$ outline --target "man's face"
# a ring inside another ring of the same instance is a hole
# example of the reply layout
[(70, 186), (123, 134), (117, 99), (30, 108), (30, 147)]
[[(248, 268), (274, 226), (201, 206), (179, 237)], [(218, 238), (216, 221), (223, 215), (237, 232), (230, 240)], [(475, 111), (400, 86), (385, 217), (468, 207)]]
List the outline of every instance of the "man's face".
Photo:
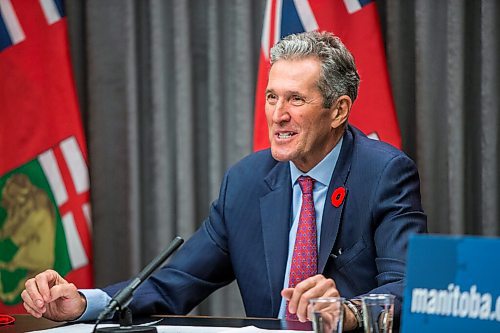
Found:
[(309, 171), (327, 155), (335, 145), (338, 139), (334, 134), (335, 130), (332, 126), (334, 117), (334, 107), (328, 109), (323, 107), (323, 98), (317, 85), (320, 74), (320, 63), (318, 59), (312, 57), (299, 60), (280, 60), (273, 64), (269, 73), (269, 79), (266, 91), (266, 104), (265, 108), (272, 154), (277, 161), (292, 161), (303, 172)]

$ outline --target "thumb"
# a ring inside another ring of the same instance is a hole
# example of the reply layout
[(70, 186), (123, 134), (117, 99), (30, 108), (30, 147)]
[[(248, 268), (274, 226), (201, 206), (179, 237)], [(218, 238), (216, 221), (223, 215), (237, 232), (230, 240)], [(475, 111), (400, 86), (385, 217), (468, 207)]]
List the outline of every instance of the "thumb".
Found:
[(76, 287), (73, 283), (64, 283), (66, 284), (61, 284), (53, 286), (50, 290), (50, 302), (54, 301), (61, 298), (67, 299), (71, 299), (75, 298), (79, 295), (78, 291)]
[(281, 291), (282, 298), (283, 296), (286, 300), (290, 300), (293, 294), (294, 290), (294, 288), (286, 288)]

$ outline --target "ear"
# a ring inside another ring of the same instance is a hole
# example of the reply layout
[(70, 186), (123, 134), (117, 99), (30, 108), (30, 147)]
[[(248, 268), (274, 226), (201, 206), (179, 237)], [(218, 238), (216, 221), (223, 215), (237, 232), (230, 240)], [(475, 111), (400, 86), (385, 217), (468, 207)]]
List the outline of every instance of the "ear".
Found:
[(350, 97), (346, 95), (342, 95), (333, 103), (331, 108), (332, 114), (332, 121), (331, 126), (335, 129), (339, 128), (345, 125), (347, 121), (352, 105), (352, 101)]

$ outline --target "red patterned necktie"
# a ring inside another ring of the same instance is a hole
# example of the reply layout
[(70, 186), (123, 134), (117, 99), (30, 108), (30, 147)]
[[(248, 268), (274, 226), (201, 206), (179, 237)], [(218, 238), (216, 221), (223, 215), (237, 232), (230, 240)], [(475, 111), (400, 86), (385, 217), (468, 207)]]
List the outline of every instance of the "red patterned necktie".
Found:
[[(301, 176), (298, 180), (302, 193), (302, 202), (292, 260), (290, 269), (289, 284), (289, 288), (294, 288), (297, 284), (306, 279), (317, 274), (317, 237), (315, 211), (313, 197), (313, 191), (314, 179), (307, 176)], [(297, 315), (289, 313), (288, 308), (288, 301), (286, 307), (286, 319), (291, 320), (297, 320)]]

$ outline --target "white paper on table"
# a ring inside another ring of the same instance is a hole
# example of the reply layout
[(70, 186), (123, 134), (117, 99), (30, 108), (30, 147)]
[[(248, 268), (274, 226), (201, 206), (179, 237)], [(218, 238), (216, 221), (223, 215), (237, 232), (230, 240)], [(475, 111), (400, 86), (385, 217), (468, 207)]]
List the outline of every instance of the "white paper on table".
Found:
[[(92, 324), (83, 324), (79, 323), (79, 324), (68, 325), (47, 329), (43, 330), (31, 331), (29, 333), (41, 332), (46, 333), (61, 333), (65, 332), (80, 333), (91, 333), (93, 329), (94, 325)], [(97, 327), (102, 328), (109, 327), (118, 326), (118, 324), (101, 324)]]
[[(309, 333), (312, 331), (275, 330), (271, 330), (259, 328), (252, 326), (248, 326), (240, 328), (220, 327), (194, 326), (170, 326), (162, 325), (160, 326), (155, 326), (159, 333), (248, 333), (252, 332), (269, 333)], [(80, 333), (91, 333), (94, 326), (93, 324), (81, 324), (68, 325), (44, 330), (36, 331), (32, 331), (33, 333), (37, 332), (50, 333), (61, 333), (65, 332)], [(99, 328), (118, 326), (117, 324), (100, 324)], [(142, 325), (153, 325), (159, 321), (148, 323)]]
[(182, 326), (156, 326), (158, 333), (249, 333), (253, 332), (264, 333), (311, 333), (311, 331), (304, 331), (282, 330), (274, 330), (264, 329), (253, 326), (248, 326), (239, 328), (223, 327)]
[(253, 326), (245, 326), (247, 327), (237, 328), (230, 328), (217, 332), (220, 333), (233, 333), (231, 332), (244, 333), (256, 332), (267, 333), (311, 333), (311, 331), (305, 331), (285, 330), (278, 330), (264, 329)]
[[(93, 329), (95, 325), (93, 324), (88, 324), (78, 323), (76, 324), (68, 325), (47, 329), (43, 330), (31, 331), (27, 333), (43, 332), (44, 333), (61, 333), (65, 332), (80, 333), (92, 333)], [(117, 324), (99, 324), (98, 328), (116, 327), (120, 326)], [(137, 326), (149, 326), (154, 325), (161, 321), (162, 319), (150, 322), (139, 325)]]

